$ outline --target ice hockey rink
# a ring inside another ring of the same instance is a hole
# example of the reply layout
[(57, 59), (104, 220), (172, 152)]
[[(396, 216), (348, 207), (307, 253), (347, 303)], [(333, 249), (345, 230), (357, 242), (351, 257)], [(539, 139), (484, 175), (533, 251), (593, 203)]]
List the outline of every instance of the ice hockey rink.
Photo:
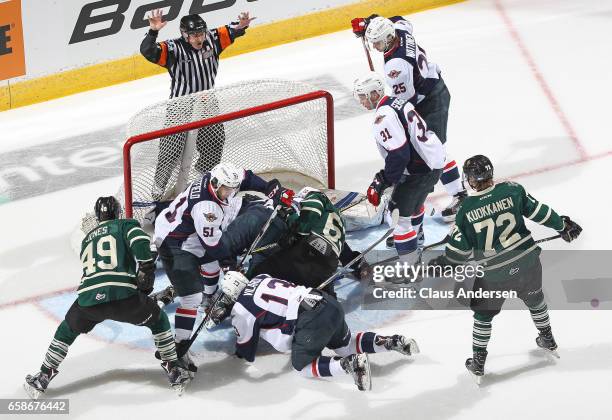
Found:
[[(172, 393), (156, 358), (148, 330), (106, 323), (76, 340), (45, 397), (70, 399), (70, 418), (343, 419), (480, 419), (601, 419), (612, 418), (609, 394), (612, 387), (612, 313), (604, 310), (551, 311), (551, 320), (561, 358), (553, 361), (535, 346), (536, 331), (527, 311), (505, 311), (495, 318), (483, 386), (478, 388), (465, 370), (464, 360), (471, 355), (472, 312), (460, 311), (363, 311), (353, 298), (355, 282), (345, 279), (337, 287), (351, 329), (404, 334), (419, 341), (421, 354), (411, 358), (389, 353), (371, 355), (373, 391), (357, 392), (351, 380), (307, 380), (292, 372), (289, 355), (277, 354), (263, 347), (253, 365), (231, 357), (233, 344), (228, 327), (201, 334), (193, 348), (200, 371), (181, 398)], [(458, 162), (480, 152), (493, 160), (497, 177), (517, 181), (536, 197), (580, 223), (585, 232), (572, 245), (558, 240), (542, 244), (545, 249), (609, 250), (612, 231), (604, 216), (612, 204), (609, 188), (612, 159), (608, 100), (612, 95), (612, 50), (612, 2), (597, 0), (474, 0), (409, 16), (418, 42), (439, 66), (452, 95), (447, 146)], [(28, 167), (27, 176), (3, 177), (0, 211), (0, 322), (3, 328), (0, 398), (26, 398), (22, 385), (25, 375), (37, 371), (59, 322), (74, 299), (82, 267), (69, 242), (83, 214), (91, 209), (97, 196), (115, 193), (122, 180), (118, 161), (123, 126), (135, 111), (168, 97), (169, 79), (166, 74), (0, 113), (1, 164)], [(254, 78), (281, 78), (306, 81), (333, 93), (336, 106), (336, 185), (339, 189), (364, 192), (382, 163), (369, 132), (372, 117), (351, 98), (352, 81), (368, 70), (361, 44), (348, 30), (222, 60), (217, 86)], [(106, 151), (106, 163), (91, 168), (81, 154), (81, 166), (68, 164), (87, 142)], [(427, 222), (427, 243), (443, 237), (445, 229), (432, 217)], [(442, 209), (449, 199), (437, 190), (427, 204)], [(544, 228), (529, 224), (535, 238), (551, 234)], [(54, 160), (51, 164), (32, 164), (41, 155)], [(382, 67), (382, 56), (373, 55), (378, 70)]]

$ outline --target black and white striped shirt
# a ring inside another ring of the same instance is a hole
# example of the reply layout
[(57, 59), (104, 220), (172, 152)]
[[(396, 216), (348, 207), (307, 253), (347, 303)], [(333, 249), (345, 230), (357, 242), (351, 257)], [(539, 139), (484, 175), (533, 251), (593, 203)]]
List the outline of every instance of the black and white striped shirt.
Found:
[(244, 35), (245, 30), (239, 30), (232, 26), (228, 25), (206, 31), (206, 39), (201, 50), (196, 50), (186, 41), (182, 37), (157, 43), (156, 40), (158, 31), (149, 30), (141, 44), (141, 53), (150, 61), (167, 69), (171, 77), (171, 87), (170, 98), (177, 97), (214, 88), (215, 80), (219, 65), (219, 57), (223, 50), (233, 43), (235, 38)]

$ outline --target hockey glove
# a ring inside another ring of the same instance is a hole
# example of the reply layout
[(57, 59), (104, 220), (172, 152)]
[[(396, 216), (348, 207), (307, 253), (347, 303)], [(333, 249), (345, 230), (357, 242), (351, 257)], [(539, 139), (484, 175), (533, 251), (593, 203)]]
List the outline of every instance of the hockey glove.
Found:
[[(357, 279), (362, 280), (368, 277), (371, 267), (365, 260), (366, 259), (362, 257), (349, 266), (348, 268), (355, 270), (353, 274)], [(355, 258), (361, 254), (357, 251), (353, 251), (351, 255), (350, 260)]]
[(353, 18), (351, 21), (353, 33), (359, 38), (364, 37), (367, 26), (372, 19), (380, 15), (375, 14), (371, 14), (368, 18)]
[(384, 170), (380, 170), (375, 176), (367, 191), (367, 198), (370, 203), (375, 206), (379, 205), (381, 200), (381, 196), (383, 192), (389, 185), (388, 185), (384, 176)]
[(146, 294), (150, 294), (153, 290), (154, 283), (155, 279), (155, 264), (152, 260), (150, 261), (140, 262), (137, 276), (136, 280), (137, 284), (137, 289)]
[(577, 223), (573, 221), (567, 216), (561, 216), (564, 222), (564, 229), (560, 232), (561, 236), (566, 242), (570, 242), (578, 237), (582, 231), (582, 228)]
[(219, 263), (220, 267), (223, 273), (225, 273), (229, 271), (236, 271), (237, 267), (237, 262), (236, 258), (230, 257), (220, 260)]
[(268, 198), (272, 200), (274, 206), (281, 204), (287, 207), (291, 207), (293, 198), (295, 194), (293, 190), (282, 187), (280, 183), (277, 179), (273, 179), (267, 183), (265, 194)]
[(358, 37), (360, 38), (364, 36), (367, 27), (367, 23), (365, 18), (355, 18), (351, 20), (351, 21), (353, 33)]

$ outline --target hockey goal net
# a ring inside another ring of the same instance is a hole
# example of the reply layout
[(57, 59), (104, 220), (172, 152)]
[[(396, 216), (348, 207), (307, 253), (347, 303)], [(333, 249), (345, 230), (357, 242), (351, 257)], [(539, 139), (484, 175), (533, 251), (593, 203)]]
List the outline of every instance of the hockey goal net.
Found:
[[(254, 172), (266, 179), (277, 178), (285, 185), (296, 188), (307, 185), (319, 188), (334, 188), (333, 101), (331, 94), (304, 83), (292, 81), (267, 79), (246, 81), (161, 102), (145, 108), (129, 120), (127, 127), (127, 140), (123, 148), (124, 183), (116, 196), (122, 204), (126, 217), (133, 217), (142, 222), (158, 202), (171, 200), (186, 188), (188, 184), (220, 162), (229, 162)], [(96, 225), (95, 218), (90, 215), (83, 220), (82, 231), (88, 231)]]

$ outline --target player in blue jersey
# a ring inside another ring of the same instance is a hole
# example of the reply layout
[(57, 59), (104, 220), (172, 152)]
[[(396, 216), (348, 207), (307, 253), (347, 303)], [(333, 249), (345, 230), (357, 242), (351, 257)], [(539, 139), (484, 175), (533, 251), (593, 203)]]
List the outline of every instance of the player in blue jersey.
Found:
[(199, 305), (208, 303), (217, 289), (220, 270), (218, 260), (224, 256), (223, 249), (219, 244), (223, 228), (229, 224), (238, 212), (242, 200), (234, 195), (239, 191), (250, 190), (272, 195), (277, 195), (287, 191), (275, 180), (267, 182), (249, 170), (244, 170), (229, 163), (221, 163), (192, 183), (180, 194), (156, 217), (154, 239), (163, 265), (178, 298), (179, 303), (175, 317), (175, 336), (178, 354), (184, 354), (182, 343), (190, 338)]
[(445, 147), (435, 133), (428, 128), (427, 124), (419, 114), (412, 103), (401, 98), (384, 96), (384, 85), (380, 76), (373, 72), (354, 81), (354, 95), (367, 110), (376, 110), (373, 121), (371, 134), (384, 161), (384, 168), (376, 174), (367, 191), (367, 196), (370, 203), (375, 206), (379, 206), (384, 190), (393, 185), (394, 189), (389, 205), (390, 209), (399, 208), (399, 221), (393, 233), (395, 247), (402, 261), (410, 264), (414, 262), (424, 216), (424, 205), (427, 195), (432, 192), (442, 173), (447, 160)]
[[(352, 22), (354, 33), (359, 37), (364, 37), (372, 48), (384, 54), (384, 67), (385, 81), (392, 91), (392, 95), (411, 102), (419, 114), (425, 121), (429, 130), (434, 131), (442, 143), (446, 143), (448, 114), (450, 99), (450, 93), (442, 77), (440, 67), (428, 59), (426, 52), (414, 39), (412, 23), (400, 16), (395, 16), (388, 19), (377, 15), (372, 15), (368, 18), (355, 18)], [(458, 167), (455, 161), (449, 158), (445, 164), (440, 179), (449, 195), (454, 196), (451, 204), (440, 213), (445, 221), (453, 221), (461, 202), (466, 197), (466, 192), (461, 181)]]
[[(291, 353), (291, 363), (296, 372), (305, 377), (334, 377), (352, 375), (359, 390), (369, 390), (371, 386), (369, 365), (367, 353), (395, 351), (405, 355), (412, 355), (419, 352), (416, 341), (402, 335), (382, 336), (370, 331), (352, 334), (345, 321), (344, 311), (337, 301), (324, 292), (295, 284), (263, 274), (249, 280), (239, 272), (231, 271), (225, 274), (222, 286), (223, 295), (211, 310), (211, 316), (217, 324), (231, 314), (232, 325), (237, 336), (236, 356), (250, 362), (254, 361), (260, 338), (268, 342), (278, 351)], [(321, 353), (325, 347), (333, 350), (337, 356), (323, 356)]]

